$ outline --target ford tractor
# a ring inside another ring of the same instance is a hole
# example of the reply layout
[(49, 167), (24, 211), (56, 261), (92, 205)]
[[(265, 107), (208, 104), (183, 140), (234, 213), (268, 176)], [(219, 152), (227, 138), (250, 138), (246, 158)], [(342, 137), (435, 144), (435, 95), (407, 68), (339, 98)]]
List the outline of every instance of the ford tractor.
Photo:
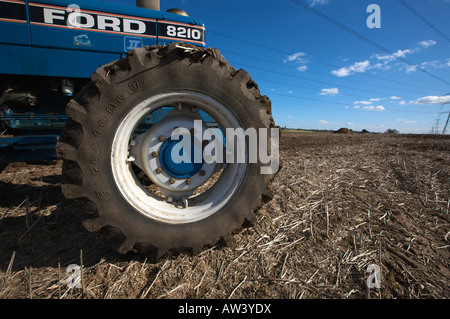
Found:
[(278, 129), (272, 119), (270, 100), (261, 94), (248, 72), (233, 68), (217, 50), (206, 47), (204, 24), (181, 9), (160, 10), (159, 0), (138, 0), (134, 6), (97, 0), (0, 0), (0, 161), (3, 166), (10, 162), (62, 161), (61, 189), (66, 198), (76, 200), (82, 204), (83, 224), (87, 230), (103, 233), (119, 253), (132, 251), (152, 256), (157, 259), (170, 251), (189, 251), (195, 253), (218, 244), (230, 244), (233, 232), (256, 221), (255, 213), (264, 201), (271, 198), (271, 182), (277, 170)]

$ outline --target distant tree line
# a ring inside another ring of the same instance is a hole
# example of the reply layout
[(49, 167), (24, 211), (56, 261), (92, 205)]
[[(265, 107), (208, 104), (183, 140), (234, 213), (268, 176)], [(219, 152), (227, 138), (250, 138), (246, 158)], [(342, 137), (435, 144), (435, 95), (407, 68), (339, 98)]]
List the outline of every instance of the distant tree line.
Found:
[(399, 134), (400, 132), (398, 130), (394, 129), (390, 129), (392, 128), (388, 129), (385, 131), (385, 134)]

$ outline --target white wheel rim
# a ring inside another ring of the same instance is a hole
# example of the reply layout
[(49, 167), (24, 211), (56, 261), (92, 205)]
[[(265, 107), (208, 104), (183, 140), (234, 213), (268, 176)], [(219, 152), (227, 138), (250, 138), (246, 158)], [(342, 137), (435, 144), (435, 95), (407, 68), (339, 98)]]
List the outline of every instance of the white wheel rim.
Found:
[[(173, 224), (183, 224), (195, 222), (209, 217), (224, 207), (237, 193), (245, 175), (247, 163), (229, 163), (219, 179), (208, 192), (193, 199), (187, 207), (177, 207), (144, 189), (133, 173), (127, 160), (129, 156), (129, 143), (135, 129), (145, 116), (162, 106), (175, 105), (179, 102), (193, 105), (206, 112), (215, 119), (222, 128), (239, 128), (239, 123), (230, 111), (217, 101), (201, 93), (184, 91), (164, 93), (149, 98), (136, 105), (125, 117), (120, 124), (114, 137), (111, 152), (111, 167), (115, 183), (120, 193), (127, 203), (140, 213), (157, 221)], [(236, 147), (240, 147), (240, 142), (238, 139)]]

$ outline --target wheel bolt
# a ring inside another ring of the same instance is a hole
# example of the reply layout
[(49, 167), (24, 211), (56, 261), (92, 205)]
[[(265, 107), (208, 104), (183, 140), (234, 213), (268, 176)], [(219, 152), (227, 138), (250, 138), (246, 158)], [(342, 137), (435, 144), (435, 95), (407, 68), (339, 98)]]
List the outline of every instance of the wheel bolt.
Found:
[(162, 168), (157, 168), (156, 171), (157, 174), (161, 174), (163, 172)]
[(163, 136), (160, 136), (159, 139), (159, 141), (163, 142), (167, 139)]
[(175, 183), (175, 179), (174, 178), (170, 178), (169, 182), (171, 183), (169, 184), (174, 184)]
[(207, 173), (203, 170), (200, 170), (199, 172), (200, 176), (205, 176), (206, 174)]
[(154, 151), (152, 153), (153, 158), (154, 157), (158, 157), (158, 152)]
[(186, 184), (189, 185), (193, 182), (192, 181), (189, 177), (186, 181)]

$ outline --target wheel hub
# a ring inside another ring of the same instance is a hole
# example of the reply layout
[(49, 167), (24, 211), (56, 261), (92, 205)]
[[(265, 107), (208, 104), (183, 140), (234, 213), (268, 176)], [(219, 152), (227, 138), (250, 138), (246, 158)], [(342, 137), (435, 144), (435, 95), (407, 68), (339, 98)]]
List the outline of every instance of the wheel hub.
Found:
[[(130, 155), (135, 159), (134, 163), (141, 169), (153, 183), (157, 185), (168, 198), (179, 200), (189, 197), (196, 189), (207, 181), (215, 171), (216, 165), (205, 163), (202, 156), (201, 161), (195, 163), (194, 156), (196, 152), (202, 153), (202, 141), (190, 132), (194, 132), (194, 120), (202, 120), (197, 111), (193, 111), (188, 107), (183, 107), (180, 105), (172, 110), (166, 117), (155, 124), (146, 132), (142, 134), (130, 143)], [(190, 149), (181, 148), (182, 141), (186, 138), (190, 139)], [(176, 135), (181, 134), (178, 140), (172, 138), (172, 134)], [(204, 122), (201, 129), (205, 130), (208, 128)], [(189, 132), (189, 134), (183, 134), (183, 132)]]
[[(194, 155), (196, 151), (202, 152), (201, 148), (197, 147), (195, 141), (193, 137), (191, 137), (191, 150), (184, 150), (184, 152), (181, 148), (178, 152), (179, 157), (177, 161), (173, 160), (173, 153), (177, 153), (177, 149), (180, 143), (180, 141), (170, 138), (164, 142), (161, 148), (159, 159), (163, 170), (173, 177), (181, 179), (185, 178), (189, 178), (195, 175), (200, 171), (204, 164), (204, 159), (199, 163), (195, 163)], [(178, 162), (179, 159), (182, 162)]]

